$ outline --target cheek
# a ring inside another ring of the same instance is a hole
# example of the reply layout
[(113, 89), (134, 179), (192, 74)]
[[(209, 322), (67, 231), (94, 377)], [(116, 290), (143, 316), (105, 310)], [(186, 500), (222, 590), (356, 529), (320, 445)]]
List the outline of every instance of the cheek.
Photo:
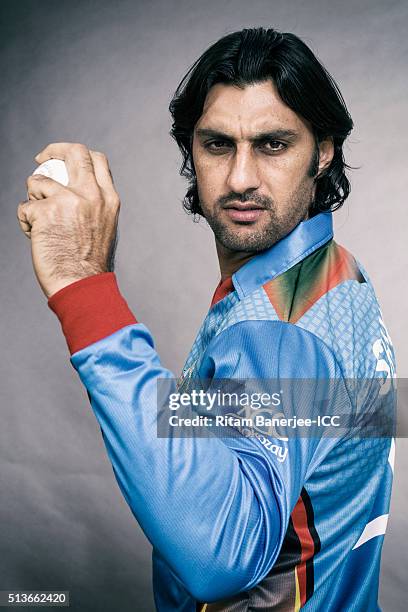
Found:
[(200, 196), (203, 200), (210, 200), (220, 195), (220, 191), (222, 191), (223, 177), (221, 164), (214, 163), (214, 160), (199, 159), (195, 164), (195, 169), (197, 180), (197, 185)]
[(273, 163), (265, 163), (263, 170), (263, 174), (264, 180), (271, 194), (277, 201), (284, 200), (300, 189), (304, 189), (306, 185), (313, 185), (313, 180), (308, 176), (308, 172), (310, 160), (304, 156), (299, 154), (293, 154), (293, 155), (273, 160)]

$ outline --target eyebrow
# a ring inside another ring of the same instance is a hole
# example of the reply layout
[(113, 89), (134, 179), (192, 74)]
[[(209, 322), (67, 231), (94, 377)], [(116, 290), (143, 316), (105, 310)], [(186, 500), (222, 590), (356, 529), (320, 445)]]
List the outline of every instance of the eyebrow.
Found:
[[(258, 143), (270, 140), (285, 139), (293, 141), (299, 136), (299, 132), (288, 129), (279, 128), (274, 130), (257, 133), (248, 140), (252, 143)], [(199, 138), (214, 138), (231, 141), (235, 140), (233, 137), (220, 131), (208, 128), (197, 128), (196, 133)]]

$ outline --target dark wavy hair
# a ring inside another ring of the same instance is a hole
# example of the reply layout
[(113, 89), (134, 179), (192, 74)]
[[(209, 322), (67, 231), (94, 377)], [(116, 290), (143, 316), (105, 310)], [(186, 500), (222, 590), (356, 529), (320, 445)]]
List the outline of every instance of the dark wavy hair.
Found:
[(171, 134), (180, 148), (183, 158), (180, 174), (189, 180), (189, 187), (184, 199), (183, 205), (186, 212), (196, 215), (203, 215), (198, 196), (197, 183), (192, 154), (192, 144), (194, 128), (202, 113), (205, 99), (211, 87), (218, 83), (228, 84), (242, 87), (272, 79), (283, 102), (295, 112), (310, 123), (317, 143), (329, 137), (334, 141), (334, 156), (330, 165), (316, 180), (315, 199), (309, 212), (310, 216), (323, 212), (340, 208), (350, 193), (350, 184), (345, 174), (346, 168), (351, 168), (345, 163), (342, 146), (353, 127), (353, 122), (337, 84), (306, 44), (292, 33), (282, 33), (273, 29), (253, 28), (235, 32), (225, 36), (209, 47), (191, 67), (178, 86), (169, 107), (173, 120)]

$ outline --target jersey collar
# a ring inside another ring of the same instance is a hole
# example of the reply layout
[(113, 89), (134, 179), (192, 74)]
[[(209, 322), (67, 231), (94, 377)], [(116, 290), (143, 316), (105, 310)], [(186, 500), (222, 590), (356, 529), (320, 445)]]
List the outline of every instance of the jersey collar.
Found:
[(232, 281), (240, 299), (268, 281), (288, 270), (331, 239), (333, 235), (332, 212), (325, 212), (300, 223), (285, 237), (268, 249), (253, 258), (232, 275)]

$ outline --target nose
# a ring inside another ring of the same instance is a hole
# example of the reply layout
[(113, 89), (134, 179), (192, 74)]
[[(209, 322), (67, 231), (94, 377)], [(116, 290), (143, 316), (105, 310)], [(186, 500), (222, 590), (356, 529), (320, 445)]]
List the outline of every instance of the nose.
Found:
[(260, 185), (259, 173), (256, 160), (254, 155), (250, 148), (246, 149), (237, 150), (231, 159), (231, 164), (228, 176), (227, 183), (230, 190), (236, 193), (242, 193), (250, 189), (257, 189)]

